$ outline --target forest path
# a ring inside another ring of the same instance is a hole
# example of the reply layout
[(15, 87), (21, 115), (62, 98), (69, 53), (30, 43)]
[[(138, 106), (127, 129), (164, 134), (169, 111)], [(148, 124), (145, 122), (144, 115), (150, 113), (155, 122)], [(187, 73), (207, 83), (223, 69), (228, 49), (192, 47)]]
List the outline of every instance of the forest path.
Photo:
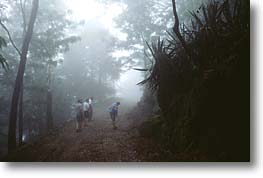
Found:
[(108, 117), (103, 119), (97, 119), (89, 123), (81, 132), (77, 133), (75, 130), (75, 122), (71, 121), (64, 124), (64, 126), (56, 130), (47, 136), (44, 137), (32, 144), (28, 144), (22, 147), (12, 154), (8, 156), (8, 161), (60, 161), (62, 162), (67, 161), (90, 162), (88, 161), (97, 162), (114, 162), (125, 161), (129, 162), (136, 161), (159, 161), (154, 158), (158, 156), (158, 152), (154, 151), (153, 147), (156, 147), (147, 139), (139, 136), (138, 131), (131, 123), (128, 119), (119, 119), (116, 124), (118, 129), (114, 130), (112, 127), (111, 121)]

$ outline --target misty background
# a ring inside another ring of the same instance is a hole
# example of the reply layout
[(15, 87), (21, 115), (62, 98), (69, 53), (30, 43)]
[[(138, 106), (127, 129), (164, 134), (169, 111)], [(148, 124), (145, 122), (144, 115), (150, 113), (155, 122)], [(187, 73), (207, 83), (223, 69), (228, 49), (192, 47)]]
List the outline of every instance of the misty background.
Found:
[[(172, 7), (172, 1), (168, 0), (91, 0), (41, 0), (28, 52), (21, 97), (18, 108), (20, 115), (23, 120), (23, 139), (35, 139), (46, 133), (50, 125), (57, 126), (69, 120), (74, 119), (74, 104), (79, 98), (84, 99), (94, 97), (95, 118), (101, 114), (106, 115), (108, 106), (117, 101), (121, 101), (120, 114), (130, 111), (138, 103), (145, 92), (145, 85), (136, 85), (147, 77), (153, 64), (151, 54), (146, 42), (156, 41), (160, 36), (161, 40), (172, 27), (174, 21)], [(8, 122), (8, 116), (10, 112), (11, 99), (15, 85), (15, 80), (21, 55), (19, 51), (23, 43), (30, 16), (33, 0), (0, 0), (0, 18), (1, 26), (0, 30), (1, 44), (0, 54), (6, 58), (8, 63), (8, 71), (4, 67), (0, 67), (0, 120), (1, 144), (5, 150), (7, 144)], [(179, 18), (186, 24), (191, 24), (189, 11), (196, 9), (207, 0), (177, 0)], [(138, 71), (133, 69), (143, 69)]]

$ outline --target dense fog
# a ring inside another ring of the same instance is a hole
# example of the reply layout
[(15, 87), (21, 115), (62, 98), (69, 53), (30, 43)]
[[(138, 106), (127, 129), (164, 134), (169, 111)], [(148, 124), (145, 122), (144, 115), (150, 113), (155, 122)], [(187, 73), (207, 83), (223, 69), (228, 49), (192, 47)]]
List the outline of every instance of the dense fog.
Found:
[[(119, 100), (131, 106), (136, 104), (142, 96), (143, 86), (136, 85), (147, 76), (147, 72), (137, 71), (133, 69), (151, 68), (151, 64), (149, 59), (150, 53), (145, 41), (155, 40), (157, 36), (163, 36), (166, 30), (172, 27), (173, 18), (172, 13), (171, 1), (167, 0), (157, 1), (135, 1), (127, 0), (123, 1), (115, 0), (110, 1), (96, 0), (83, 1), (69, 0), (65, 1), (59, 0), (42, 0), (40, 2), (28, 54), (24, 75), (23, 98), (23, 114), (26, 119), (31, 118), (43, 121), (41, 125), (45, 123), (47, 103), (47, 90), (52, 93), (53, 110), (54, 120), (58, 122), (71, 118), (71, 106), (80, 98), (85, 99), (93, 96), (98, 106), (105, 107), (112, 102)], [(1, 86), (1, 118), (6, 119), (10, 109), (11, 99), (23, 41), (28, 25), (33, 0), (10, 1), (6, 0), (1, 0), (0, 7), (0, 17), (1, 23), (0, 34), (8, 46), (1, 48), (1, 53), (8, 61), (8, 70), (2, 67), (0, 72)], [(190, 15), (186, 13), (185, 5), (189, 6), (189, 10), (199, 6), (203, 1), (190, 1), (186, 3), (178, 1), (179, 5), (180, 17), (188, 23)]]
[[(167, 146), (186, 151), (195, 144), (196, 148), (203, 136), (211, 132), (206, 130), (206, 124), (215, 129), (219, 136), (214, 139), (215, 145), (224, 140), (229, 143), (225, 136), (221, 131), (219, 115), (215, 116), (211, 113), (217, 113), (219, 108), (236, 115), (238, 107), (228, 110), (227, 104), (223, 104), (223, 99), (230, 99), (226, 103), (246, 108), (246, 99), (240, 99), (247, 91), (246, 82), (250, 79), (239, 80), (240, 72), (247, 76), (247, 50), (237, 51), (241, 49), (248, 49), (247, 45), (249, 28), (248, 9), (247, 0), (93, 0), (0, 0), (0, 157), (10, 151), (15, 150), (17, 146), (33, 142), (49, 134), (55, 129), (64, 127), (66, 123), (73, 123), (80, 118), (93, 117), (95, 129), (105, 124), (110, 117), (116, 130), (115, 118), (112, 114), (112, 109), (123, 120), (125, 125), (142, 122), (149, 119), (151, 130), (158, 130), (160, 134), (160, 140), (169, 140)], [(247, 133), (248, 120), (244, 119), (238, 131)], [(219, 122), (215, 126), (208, 118), (212, 117)], [(241, 140), (239, 144), (244, 146), (244, 153), (249, 149)], [(227, 150), (221, 154), (223, 158), (228, 158), (225, 153), (234, 151)], [(86, 109), (88, 114), (84, 116), (84, 102), (88, 105)], [(241, 154), (234, 157), (239, 159)], [(229, 89), (223, 87), (229, 85)], [(200, 138), (194, 136), (199, 134)], [(237, 83), (229, 82), (233, 80)], [(231, 117), (231, 113), (226, 118)], [(202, 151), (209, 148), (205, 147)]]

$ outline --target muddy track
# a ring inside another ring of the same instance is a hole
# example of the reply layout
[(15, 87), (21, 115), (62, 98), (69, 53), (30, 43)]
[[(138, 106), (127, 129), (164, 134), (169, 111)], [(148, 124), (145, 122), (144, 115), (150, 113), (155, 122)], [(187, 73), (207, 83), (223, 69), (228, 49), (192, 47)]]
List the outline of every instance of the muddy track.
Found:
[(73, 121), (69, 122), (62, 128), (32, 144), (24, 146), (12, 154), (8, 156), (8, 161), (80, 161), (90, 162), (88, 161), (102, 162), (134, 161), (142, 161), (138, 157), (136, 149), (137, 147), (138, 135), (135, 130), (131, 128), (127, 120), (120, 121), (117, 123), (118, 129), (114, 130), (112, 127), (110, 120), (105, 118), (100, 120), (91, 121), (87, 127), (85, 127), (79, 134), (75, 130), (75, 122)]
[(107, 118), (102, 119), (97, 119), (89, 123), (87, 127), (83, 128), (81, 132), (77, 133), (75, 130), (75, 121), (66, 122), (61, 128), (55, 130), (48, 135), (31, 144), (26, 144), (7, 156), (4, 160), (13, 162), (18, 161), (22, 162), (26, 161), (49, 162), (124, 162), (159, 161), (170, 161), (175, 159), (159, 145), (154, 142), (150, 139), (139, 135), (138, 126), (135, 126), (133, 121), (130, 119), (120, 119), (117, 123), (118, 129), (114, 130), (112, 127), (111, 121)]

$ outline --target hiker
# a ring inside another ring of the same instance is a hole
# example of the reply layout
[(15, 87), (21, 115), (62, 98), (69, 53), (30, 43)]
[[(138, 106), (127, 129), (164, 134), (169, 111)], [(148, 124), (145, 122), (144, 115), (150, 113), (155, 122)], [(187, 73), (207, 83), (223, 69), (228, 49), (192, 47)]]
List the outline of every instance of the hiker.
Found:
[(77, 119), (76, 128), (76, 132), (80, 132), (83, 126), (84, 115), (83, 108), (83, 104), (82, 99), (78, 99), (78, 101), (75, 105), (76, 111), (76, 121)]
[(112, 104), (108, 109), (109, 113), (110, 113), (110, 117), (112, 120), (113, 129), (117, 129), (115, 122), (116, 118), (118, 115), (118, 107), (120, 104), (120, 102), (116, 102)]
[(87, 124), (89, 117), (89, 107), (90, 109), (89, 105), (90, 107), (89, 103), (89, 99), (86, 99), (83, 103), (84, 118), (84, 126), (87, 126)]
[(91, 121), (93, 116), (93, 97), (91, 97), (88, 99), (89, 109), (88, 116), (88, 120)]

